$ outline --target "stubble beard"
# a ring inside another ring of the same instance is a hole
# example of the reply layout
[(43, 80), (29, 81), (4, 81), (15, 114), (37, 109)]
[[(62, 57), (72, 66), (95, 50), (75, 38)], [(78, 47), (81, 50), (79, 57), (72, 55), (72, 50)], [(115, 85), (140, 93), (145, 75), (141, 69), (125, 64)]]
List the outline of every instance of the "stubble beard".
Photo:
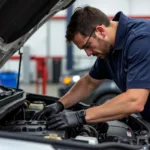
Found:
[(101, 40), (97, 38), (99, 45), (99, 49), (101, 49), (103, 56), (102, 58), (104, 58), (109, 54), (112, 49), (113, 48), (111, 44), (105, 41), (101, 41)]

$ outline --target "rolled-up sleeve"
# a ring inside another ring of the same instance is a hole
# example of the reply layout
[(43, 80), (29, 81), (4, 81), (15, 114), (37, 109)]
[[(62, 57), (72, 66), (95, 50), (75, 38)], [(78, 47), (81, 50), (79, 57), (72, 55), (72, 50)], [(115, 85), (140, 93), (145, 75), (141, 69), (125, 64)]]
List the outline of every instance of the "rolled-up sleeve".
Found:
[(150, 89), (150, 35), (141, 35), (143, 36), (139, 36), (132, 41), (128, 47), (128, 53), (127, 57), (128, 65), (127, 80), (126, 85), (127, 83), (127, 89), (135, 88), (139, 88)]
[(100, 80), (103, 79), (111, 79), (111, 78), (106, 67), (106, 65), (103, 59), (99, 58), (98, 57), (94, 64), (89, 73), (89, 74), (92, 78)]

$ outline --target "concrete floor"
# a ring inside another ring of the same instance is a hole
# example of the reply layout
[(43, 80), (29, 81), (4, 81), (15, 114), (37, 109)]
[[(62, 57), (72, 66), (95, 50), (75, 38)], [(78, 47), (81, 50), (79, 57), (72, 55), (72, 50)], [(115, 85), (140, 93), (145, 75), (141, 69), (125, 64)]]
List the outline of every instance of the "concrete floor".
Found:
[[(46, 95), (55, 96), (53, 97), (58, 97), (58, 84), (53, 84), (49, 83), (51, 84), (47, 84), (46, 91)], [(20, 84), (20, 87), (18, 88), (25, 90), (27, 92), (33, 93), (37, 93), (36, 90), (36, 84)], [(39, 93), (37, 94), (42, 94), (42, 86), (40, 85), (39, 89)]]

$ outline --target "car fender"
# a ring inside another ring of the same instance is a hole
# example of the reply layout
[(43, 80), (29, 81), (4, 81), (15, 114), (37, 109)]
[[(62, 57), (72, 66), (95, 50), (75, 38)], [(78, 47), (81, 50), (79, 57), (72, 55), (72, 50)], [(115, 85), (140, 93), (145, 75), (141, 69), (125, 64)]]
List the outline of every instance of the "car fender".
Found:
[(88, 98), (85, 99), (85, 103), (92, 104), (92, 103), (96, 103), (96, 102), (98, 99), (99, 98), (104, 95), (109, 94), (120, 94), (121, 92), (121, 91), (113, 80), (105, 80), (102, 84), (89, 95)]

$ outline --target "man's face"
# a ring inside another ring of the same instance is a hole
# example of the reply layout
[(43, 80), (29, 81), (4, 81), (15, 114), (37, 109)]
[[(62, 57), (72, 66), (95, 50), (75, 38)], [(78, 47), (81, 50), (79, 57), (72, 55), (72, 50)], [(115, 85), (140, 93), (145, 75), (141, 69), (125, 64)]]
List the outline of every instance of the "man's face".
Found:
[(92, 34), (86, 37), (79, 33), (77, 33), (74, 37), (73, 41), (78, 48), (80, 49), (84, 49), (87, 55), (87, 56), (91, 56), (91, 55), (99, 57), (103, 59), (108, 54), (112, 48), (111, 42), (110, 42), (108, 38), (107, 33), (99, 31), (100, 30), (96, 31), (95, 30), (91, 31)]

